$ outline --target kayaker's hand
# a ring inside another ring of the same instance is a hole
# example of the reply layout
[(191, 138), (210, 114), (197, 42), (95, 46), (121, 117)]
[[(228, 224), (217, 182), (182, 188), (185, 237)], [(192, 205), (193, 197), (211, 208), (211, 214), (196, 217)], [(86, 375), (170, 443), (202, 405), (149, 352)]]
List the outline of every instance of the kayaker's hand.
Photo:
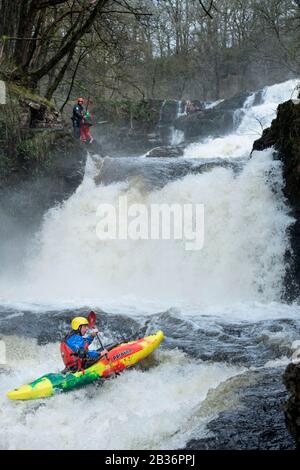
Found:
[(93, 330), (92, 332), (91, 330), (91, 336), (95, 338), (98, 332), (97, 330)]
[(101, 351), (100, 356), (101, 357), (106, 356), (108, 353), (109, 352), (105, 349)]

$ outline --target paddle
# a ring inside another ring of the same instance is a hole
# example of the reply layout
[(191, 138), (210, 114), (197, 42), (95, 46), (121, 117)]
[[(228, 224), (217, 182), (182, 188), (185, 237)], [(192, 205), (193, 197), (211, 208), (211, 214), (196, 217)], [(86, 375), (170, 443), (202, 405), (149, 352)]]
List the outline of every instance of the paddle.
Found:
[[(96, 323), (96, 313), (93, 311), (91, 311), (88, 316), (87, 318), (89, 322), (89, 326), (92, 328), (94, 328)], [(98, 331), (96, 335), (99, 342), (103, 351), (105, 350), (105, 348), (101, 340), (99, 333), (98, 334)], [(109, 358), (108, 354), (106, 353), (105, 352), (105, 356), (110, 365), (111, 368), (113, 369), (113, 364)], [(114, 375), (115, 373), (115, 371), (113, 370)]]
[[(87, 318), (89, 322), (89, 326), (92, 328), (94, 328), (96, 323), (96, 313), (92, 311), (91, 311)], [(96, 336), (101, 346), (102, 350), (105, 350), (104, 346), (101, 340), (99, 333), (97, 332)], [(106, 355), (107, 357), (107, 354)]]

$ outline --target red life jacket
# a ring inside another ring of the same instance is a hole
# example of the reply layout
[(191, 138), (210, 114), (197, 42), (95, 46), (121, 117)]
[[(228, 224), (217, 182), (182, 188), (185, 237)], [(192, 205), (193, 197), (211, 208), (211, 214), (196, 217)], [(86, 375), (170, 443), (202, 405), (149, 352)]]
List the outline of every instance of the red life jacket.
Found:
[[(72, 332), (67, 335), (64, 340), (64, 341), (61, 342), (60, 347), (61, 356), (66, 368), (71, 369), (75, 368), (78, 370), (83, 370), (83, 360), (80, 358), (78, 356), (66, 343), (67, 340), (76, 333), (72, 331)], [(88, 349), (88, 345), (86, 342), (85, 349), (86, 350)]]
[(78, 365), (79, 361), (81, 361), (80, 358), (76, 357), (77, 356), (72, 350), (66, 343), (67, 342), (62, 342), (60, 345), (60, 350), (62, 358), (64, 363), (67, 368), (72, 368)]

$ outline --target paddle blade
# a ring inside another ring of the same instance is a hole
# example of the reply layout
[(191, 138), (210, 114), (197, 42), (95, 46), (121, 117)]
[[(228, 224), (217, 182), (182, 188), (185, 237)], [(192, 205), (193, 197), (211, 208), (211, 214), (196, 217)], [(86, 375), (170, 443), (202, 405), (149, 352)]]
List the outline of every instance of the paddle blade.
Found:
[(89, 326), (92, 327), (95, 325), (96, 321), (96, 313), (92, 311), (91, 311), (88, 316), (87, 318), (89, 323)]

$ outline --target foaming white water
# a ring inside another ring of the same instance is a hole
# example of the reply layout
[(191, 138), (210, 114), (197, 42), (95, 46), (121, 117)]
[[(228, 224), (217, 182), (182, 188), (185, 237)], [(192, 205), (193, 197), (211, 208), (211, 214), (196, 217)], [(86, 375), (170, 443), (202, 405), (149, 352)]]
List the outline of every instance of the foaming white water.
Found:
[[(170, 143), (170, 145), (174, 146), (178, 145), (184, 141), (185, 135), (183, 131), (175, 128), (174, 126), (171, 126)], [(183, 101), (177, 101), (177, 108), (176, 119), (187, 114), (186, 109), (186, 103)]]
[(19, 352), (12, 338), (8, 339), (11, 343), (10, 374), (0, 374), (0, 418), (1, 422), (0, 449), (82, 449), (84, 440), (84, 449), (168, 449), (184, 447), (191, 434), (191, 425), (193, 418), (209, 391), (227, 379), (246, 370), (241, 367), (228, 366), (224, 364), (209, 364), (190, 359), (183, 353), (177, 350), (171, 352), (159, 350), (151, 358), (147, 372), (140, 368), (130, 370), (115, 379), (104, 382), (103, 386), (97, 388), (93, 385), (67, 394), (56, 395), (52, 398), (30, 402), (9, 402), (5, 396), (7, 391), (22, 383), (26, 383), (42, 374), (57, 370), (58, 360), (58, 344), (39, 347), (31, 340), (23, 340)]
[(225, 99), (221, 99), (213, 102), (209, 102), (205, 103), (205, 109), (211, 109), (215, 107), (219, 104), (223, 102), (224, 100)]
[[(284, 270), (284, 254), (288, 246), (286, 231), (291, 221), (281, 195), (282, 179), (280, 163), (272, 160), (272, 151), (256, 152), (238, 176), (232, 169), (218, 168), (199, 175), (191, 175), (166, 185), (163, 189), (146, 193), (125, 182), (108, 186), (96, 186), (92, 178), (88, 177), (74, 195), (61, 206), (49, 211), (39, 237), (36, 252), (28, 264), (26, 277), (18, 287), (18, 296), (14, 284), (9, 283), (3, 291), (8, 299), (37, 299), (44, 300), (89, 299), (89, 304), (101, 298), (104, 303), (113, 299), (127, 303), (129, 295), (135, 304), (140, 300), (149, 299), (159, 307), (163, 301), (173, 306), (179, 303), (202, 305), (227, 304), (252, 300), (271, 301), (279, 298)], [(96, 235), (96, 226), (99, 221), (96, 215), (99, 204), (107, 202), (118, 206), (119, 195), (127, 195), (129, 203), (143, 203), (148, 207), (154, 203), (203, 203), (205, 208), (205, 237), (203, 249), (198, 251), (185, 251), (185, 240), (168, 241), (146, 240), (100, 241)]]
[(249, 155), (252, 147), (255, 136), (233, 134), (224, 137), (216, 138), (207, 138), (201, 143), (194, 143), (189, 145), (184, 151), (184, 156), (187, 158), (193, 158), (210, 159), (214, 157), (227, 158), (241, 158)]
[(236, 117), (242, 117), (239, 125), (236, 131), (232, 134), (218, 138), (208, 138), (203, 141), (189, 145), (185, 150), (184, 157), (203, 158), (219, 157), (226, 158), (236, 158), (247, 157), (251, 151), (254, 140), (259, 138), (263, 130), (269, 126), (276, 115), (276, 109), (279, 104), (296, 96), (297, 92), (296, 87), (300, 80), (289, 80), (289, 81), (264, 88), (262, 95), (262, 103), (258, 105), (253, 105), (255, 99), (256, 93), (247, 98), (242, 109), (236, 111)]
[(176, 146), (180, 144), (184, 141), (185, 136), (184, 131), (177, 129), (174, 128), (174, 126), (172, 126), (171, 130), (170, 145), (175, 146)]

